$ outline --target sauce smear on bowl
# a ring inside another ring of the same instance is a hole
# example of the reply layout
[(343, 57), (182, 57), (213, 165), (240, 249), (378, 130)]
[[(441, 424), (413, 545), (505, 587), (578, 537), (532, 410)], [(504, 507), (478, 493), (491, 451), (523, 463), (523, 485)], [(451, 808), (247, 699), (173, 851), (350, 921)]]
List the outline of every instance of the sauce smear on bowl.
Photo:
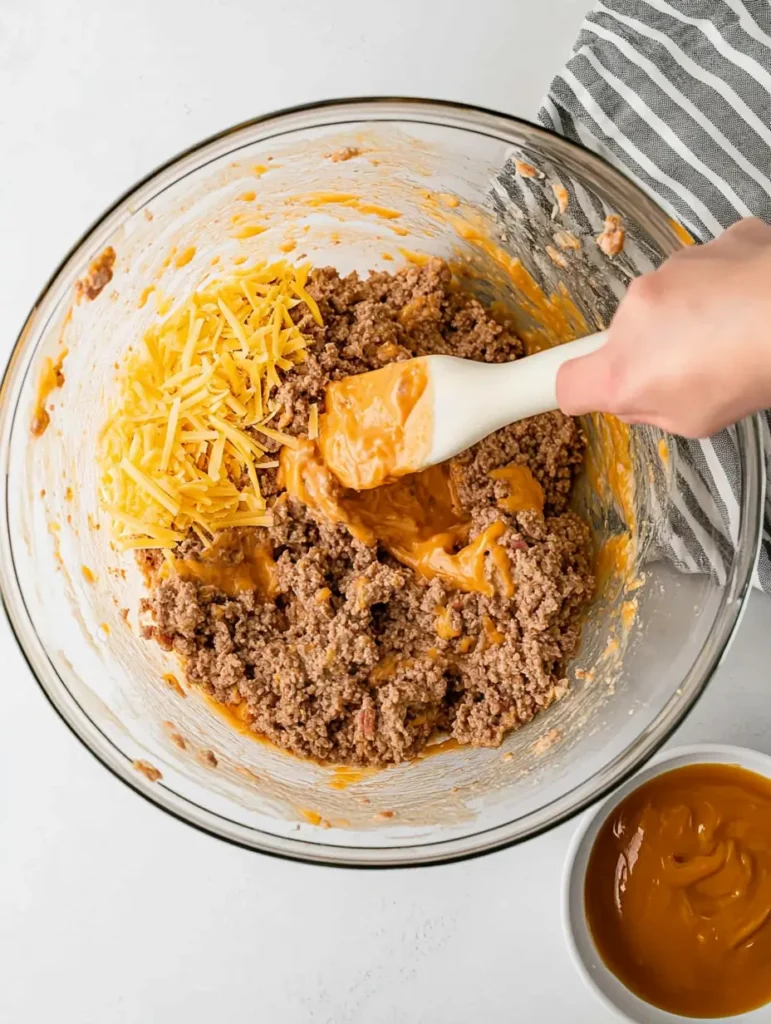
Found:
[(669, 1012), (694, 1017), (719, 1017), (745, 1012), (771, 1001), (771, 780), (732, 764), (693, 764), (661, 774), (633, 791), (604, 822), (590, 854), (585, 881), (585, 908), (590, 932), (606, 966), (639, 997)]

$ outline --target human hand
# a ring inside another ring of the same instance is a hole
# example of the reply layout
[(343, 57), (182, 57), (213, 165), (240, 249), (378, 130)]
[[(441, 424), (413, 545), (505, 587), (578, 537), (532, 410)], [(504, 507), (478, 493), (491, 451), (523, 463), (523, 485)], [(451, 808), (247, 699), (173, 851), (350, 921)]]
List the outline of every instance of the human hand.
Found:
[(561, 410), (572, 416), (594, 411), (611, 413), (629, 423), (647, 423), (687, 437), (705, 437), (747, 415), (771, 405), (771, 226), (753, 217), (737, 223), (714, 241), (677, 252), (657, 270), (632, 282), (611, 323), (606, 344), (596, 353), (564, 363), (557, 376), (557, 395)]

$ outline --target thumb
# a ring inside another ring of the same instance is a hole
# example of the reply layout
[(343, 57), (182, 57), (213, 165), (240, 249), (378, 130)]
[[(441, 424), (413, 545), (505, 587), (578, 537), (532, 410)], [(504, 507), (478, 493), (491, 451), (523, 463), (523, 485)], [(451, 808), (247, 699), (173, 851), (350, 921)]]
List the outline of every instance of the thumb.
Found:
[(582, 415), (586, 413), (599, 411), (606, 412), (611, 411), (608, 407), (610, 368), (606, 345), (598, 351), (591, 354), (567, 361), (558, 370), (556, 384), (556, 394), (560, 409), (568, 415)]

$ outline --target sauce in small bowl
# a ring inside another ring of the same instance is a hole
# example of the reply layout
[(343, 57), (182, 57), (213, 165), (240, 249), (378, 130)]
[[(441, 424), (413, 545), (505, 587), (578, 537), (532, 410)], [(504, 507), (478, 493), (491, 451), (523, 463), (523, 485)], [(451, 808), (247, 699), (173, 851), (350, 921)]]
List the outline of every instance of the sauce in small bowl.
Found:
[(693, 1019), (716, 1019), (746, 1013), (745, 1020), (771, 1020), (771, 1009), (759, 1010), (771, 1001), (771, 757), (735, 748), (704, 747), (668, 756), (629, 782), (594, 814), (575, 839), (568, 865), (565, 908), (568, 937), (580, 967), (598, 992), (634, 1020), (657, 1022)]

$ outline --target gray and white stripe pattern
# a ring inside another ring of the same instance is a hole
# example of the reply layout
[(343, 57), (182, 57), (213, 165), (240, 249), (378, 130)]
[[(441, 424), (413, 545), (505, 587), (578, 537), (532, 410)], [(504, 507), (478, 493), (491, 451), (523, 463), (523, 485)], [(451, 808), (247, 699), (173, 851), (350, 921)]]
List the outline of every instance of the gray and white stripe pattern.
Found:
[[(700, 242), (709, 240), (740, 218), (755, 215), (771, 223), (771, 3), (762, 0), (602, 0), (586, 18), (568, 64), (553, 81), (539, 117), (543, 125), (592, 149), (629, 175)], [(672, 513), (668, 555), (684, 571), (712, 572), (722, 580), (738, 526), (738, 459), (733, 431), (726, 430), (706, 441), (679, 440), (679, 490)], [(755, 583), (771, 594), (771, 496), (767, 495), (763, 542)], [(765, 412), (765, 447), (767, 471), (771, 479), (771, 412)], [(720, 522), (711, 522), (712, 502), (704, 500), (705, 487), (719, 494)]]

